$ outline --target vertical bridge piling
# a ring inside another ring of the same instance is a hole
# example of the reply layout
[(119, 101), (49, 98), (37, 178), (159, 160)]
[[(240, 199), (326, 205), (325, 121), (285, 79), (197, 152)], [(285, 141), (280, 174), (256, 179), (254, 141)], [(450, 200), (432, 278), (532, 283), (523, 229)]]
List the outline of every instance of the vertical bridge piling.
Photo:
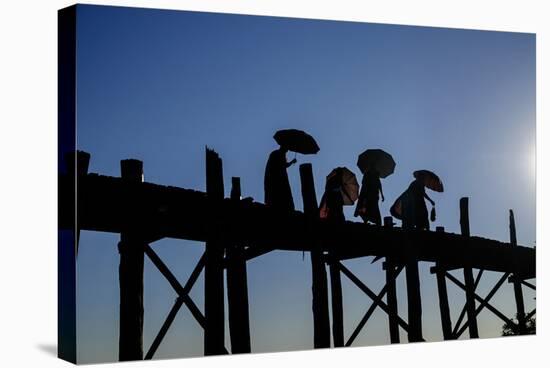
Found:
[[(398, 310), (396, 290), (397, 265), (391, 257), (386, 257), (386, 261), (384, 262), (383, 267), (385, 270), (387, 290), (386, 301), (389, 311), (388, 316), (390, 339), (391, 344), (400, 342), (398, 318)], [(384, 226), (388, 228), (393, 227), (393, 217), (384, 217)]]
[[(526, 318), (522, 287), (520, 279), (515, 274), (512, 281), (514, 289), (514, 293), (516, 304), (517, 311), (518, 329), (519, 334), (525, 334), (527, 329), (526, 328)], [(509, 212), (509, 220), (510, 242), (513, 247), (517, 247), (516, 229), (515, 222), (514, 213), (511, 209)]]
[[(470, 338), (478, 338), (479, 336), (476, 313), (475, 296), (475, 288), (474, 284), (473, 271), (471, 266), (468, 263), (464, 268), (464, 282), (466, 290), (466, 311), (468, 319), (468, 325)], [(469, 201), (468, 197), (464, 197), (460, 199), (460, 219), (461, 233), (466, 239), (466, 244), (468, 244), (467, 251), (470, 252), (470, 247), (469, 240), (470, 236), (469, 213), (468, 203)]]
[[(450, 311), (448, 297), (446, 278), (446, 264), (440, 262), (436, 262), (435, 270), (439, 300), (439, 303), (441, 320), (443, 336), (444, 340), (450, 340), (454, 339), (452, 331), (452, 324), (450, 315)], [(444, 232), (444, 227), (439, 227), (435, 230), (438, 232)]]
[(224, 198), (224, 186), (223, 179), (222, 160), (216, 152), (207, 148), (206, 151), (206, 190), (210, 209), (209, 213), (212, 214), (213, 220), (212, 228), (209, 232), (209, 238), (205, 246), (205, 266), (204, 270), (205, 294), (204, 302), (205, 318), (206, 324), (204, 334), (204, 351), (205, 355), (216, 355), (225, 353), (224, 342), (224, 291), (223, 270), (224, 246), (222, 235), (219, 230), (216, 207)]
[(143, 359), (143, 284), (144, 250), (146, 245), (144, 241), (144, 234), (139, 233), (142, 226), (139, 216), (140, 199), (138, 192), (139, 185), (143, 180), (143, 166), (141, 161), (130, 159), (121, 161), (121, 172), (122, 180), (126, 182), (129, 188), (124, 198), (124, 202), (127, 209), (128, 216), (125, 220), (124, 229), (121, 233), (118, 248), (120, 256), (119, 274), (120, 294), (120, 322), (119, 345), (119, 361), (139, 360)]
[[(326, 348), (330, 347), (330, 328), (328, 302), (327, 279), (326, 271), (322, 252), (319, 248), (314, 246), (311, 252), (312, 278), (312, 305), (314, 325), (314, 348)], [(308, 163), (300, 165), (301, 190), (302, 192), (304, 213), (308, 217), (308, 227), (311, 220), (318, 217), (318, 208), (311, 164)], [(309, 238), (313, 240), (313, 233)]]
[[(227, 267), (226, 273), (227, 283), (228, 313), (231, 347), (231, 353), (251, 353), (249, 318), (248, 291), (247, 282), (247, 273), (246, 260), (244, 252), (244, 247), (240, 244), (231, 244), (227, 245), (226, 251)], [(240, 178), (233, 176), (232, 181), (231, 200), (236, 203), (240, 202), (241, 193)]]

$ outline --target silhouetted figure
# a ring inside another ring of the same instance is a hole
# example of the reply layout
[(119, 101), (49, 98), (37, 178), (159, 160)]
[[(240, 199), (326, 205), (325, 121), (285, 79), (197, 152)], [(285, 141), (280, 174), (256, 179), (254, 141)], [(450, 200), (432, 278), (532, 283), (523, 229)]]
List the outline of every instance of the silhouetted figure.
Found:
[(266, 165), (264, 180), (265, 204), (273, 208), (284, 211), (291, 211), (295, 209), (287, 173), (287, 168), (295, 163), (296, 163), (296, 158), (289, 162), (286, 161), (286, 154), (288, 150), (282, 146), (280, 148), (273, 151), (270, 155)]
[(368, 169), (364, 174), (360, 192), (354, 216), (360, 216), (366, 224), (369, 221), (379, 226), (381, 225), (381, 216), (378, 204), (380, 194), (382, 201), (384, 201), (384, 197), (379, 174), (375, 169)]
[(345, 220), (344, 212), (343, 211), (344, 201), (342, 193), (341, 180), (340, 182), (336, 176), (332, 180), (328, 180), (325, 187), (325, 191), (322, 197), (320, 204), (320, 217), (325, 219), (331, 222), (344, 222)]
[(410, 228), (414, 228), (422, 230), (429, 230), (429, 221), (428, 212), (425, 200), (426, 198), (433, 206), (436, 203), (426, 194), (424, 182), (416, 178), (409, 186), (403, 198), (402, 209), (403, 207), (403, 227)]

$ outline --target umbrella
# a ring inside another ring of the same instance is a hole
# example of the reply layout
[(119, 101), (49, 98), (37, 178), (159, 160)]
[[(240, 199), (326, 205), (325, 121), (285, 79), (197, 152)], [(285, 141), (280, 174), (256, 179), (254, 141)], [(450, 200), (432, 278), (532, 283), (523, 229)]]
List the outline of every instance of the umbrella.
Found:
[(434, 173), (428, 170), (418, 170), (413, 173), (413, 176), (424, 183), (425, 186), (430, 189), (437, 192), (444, 192), (443, 184), (439, 177)]
[(355, 174), (345, 167), (337, 167), (328, 175), (326, 180), (328, 188), (339, 186), (343, 197), (344, 205), (353, 205), (357, 199), (359, 195), (359, 185), (356, 178)]
[(366, 170), (370, 168), (375, 168), (378, 172), (381, 178), (384, 178), (390, 175), (394, 172), (396, 164), (392, 156), (388, 153), (380, 149), (368, 149), (360, 154), (358, 158), (357, 165), (361, 171), (361, 172), (365, 173)]
[(277, 143), (291, 151), (303, 154), (314, 154), (319, 151), (319, 147), (317, 143), (313, 137), (303, 131), (295, 129), (288, 129), (284, 130), (280, 130), (275, 133), (274, 138)]

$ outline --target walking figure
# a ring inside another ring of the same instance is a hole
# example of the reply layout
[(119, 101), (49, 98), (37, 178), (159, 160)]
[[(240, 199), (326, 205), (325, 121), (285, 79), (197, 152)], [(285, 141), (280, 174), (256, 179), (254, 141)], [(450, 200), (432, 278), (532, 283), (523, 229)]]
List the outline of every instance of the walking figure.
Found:
[(385, 200), (380, 179), (385, 178), (393, 173), (396, 165), (395, 161), (391, 155), (382, 149), (368, 149), (358, 156), (357, 166), (363, 174), (361, 190), (354, 215), (362, 218), (365, 223), (370, 222), (380, 226), (382, 223), (378, 202), (381, 195), (382, 202)]
[(425, 187), (437, 192), (444, 192), (443, 184), (438, 176), (432, 172), (427, 170), (418, 170), (413, 173), (415, 180), (409, 186), (406, 191), (400, 195), (390, 209), (391, 215), (401, 220), (404, 228), (424, 230), (429, 230), (429, 221), (428, 212), (425, 200), (428, 200), (433, 205), (431, 219), (435, 222), (435, 203), (425, 192)]
[(403, 205), (403, 227), (410, 228), (415, 228), (421, 230), (429, 230), (429, 219), (428, 212), (425, 200), (428, 200), (434, 207), (435, 203), (426, 193), (423, 181), (416, 178), (409, 186), (407, 190), (407, 194), (405, 197)]
[(364, 174), (358, 201), (354, 215), (362, 218), (365, 223), (369, 222), (369, 221), (379, 226), (381, 225), (381, 216), (378, 204), (379, 198), (381, 197), (382, 202), (385, 200), (380, 179), (380, 175), (376, 169), (372, 168), (367, 170)]
[(296, 163), (296, 158), (287, 163), (286, 156), (288, 149), (283, 146), (281, 146), (272, 152), (269, 157), (266, 166), (264, 180), (265, 204), (273, 208), (283, 211), (291, 211), (295, 209), (287, 172), (287, 168)]

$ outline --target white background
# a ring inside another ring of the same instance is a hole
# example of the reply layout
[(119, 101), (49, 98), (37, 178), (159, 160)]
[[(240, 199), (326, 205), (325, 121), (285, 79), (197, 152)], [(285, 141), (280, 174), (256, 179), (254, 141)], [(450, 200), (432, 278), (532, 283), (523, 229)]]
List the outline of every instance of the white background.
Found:
[[(0, 365), (7, 367), (27, 366), (56, 367), (70, 364), (56, 359), (57, 313), (57, 217), (56, 213), (57, 131), (57, 9), (73, 4), (66, 1), (4, 1), (0, 6), (0, 289)], [(248, 1), (226, 0), (187, 1), (98, 1), (93, 3), (190, 10), (195, 10), (401, 24), (529, 32), (537, 33), (537, 282), (537, 336), (469, 341), (339, 349), (331, 350), (127, 363), (136, 367), (174, 367), (179, 366), (204, 367), (222, 364), (227, 367), (341, 365), (360, 366), (395, 366), (409, 364), (415, 367), (462, 367), (466, 366), (531, 367), (548, 366), (550, 344), (546, 314), (548, 289), (545, 273), (548, 211), (544, 206), (548, 201), (548, 169), (548, 127), (549, 108), (542, 103), (549, 101), (550, 31), (548, 14), (543, 1), (422, 1), (354, 1), (312, 1), (262, 0)]]

